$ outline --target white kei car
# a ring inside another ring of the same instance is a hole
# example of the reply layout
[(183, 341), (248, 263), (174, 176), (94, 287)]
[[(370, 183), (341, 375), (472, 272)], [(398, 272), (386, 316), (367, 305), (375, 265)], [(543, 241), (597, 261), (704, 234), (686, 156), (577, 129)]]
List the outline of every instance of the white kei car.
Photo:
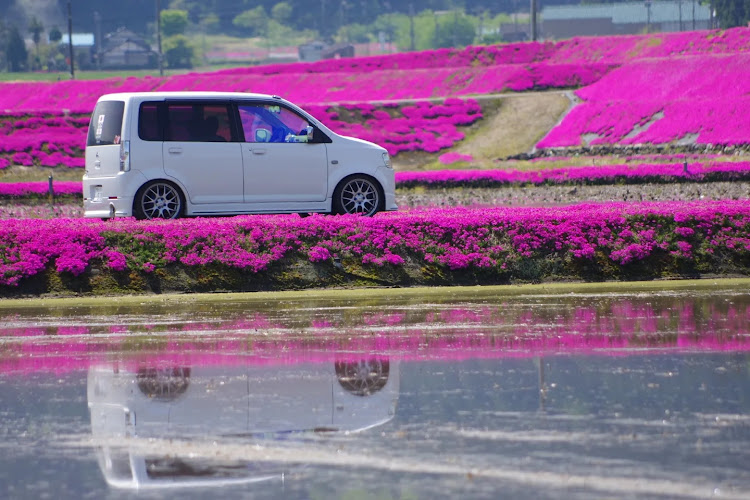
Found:
[(92, 115), (87, 138), (83, 182), (84, 216), (94, 218), (133, 216), (142, 219), (269, 213), (357, 213), (370, 216), (380, 211), (396, 211), (394, 173), (388, 152), (378, 145), (359, 139), (338, 135), (301, 108), (279, 97), (261, 94), (218, 92), (149, 92), (107, 94), (99, 98)]

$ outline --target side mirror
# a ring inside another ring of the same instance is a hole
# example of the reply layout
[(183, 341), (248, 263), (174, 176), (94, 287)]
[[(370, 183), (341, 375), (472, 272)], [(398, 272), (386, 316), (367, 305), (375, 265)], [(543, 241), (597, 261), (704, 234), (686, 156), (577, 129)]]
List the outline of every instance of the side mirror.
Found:
[(255, 142), (269, 142), (271, 134), (268, 130), (264, 129), (258, 129), (255, 133)]
[(314, 131), (314, 127), (310, 125), (308, 125), (305, 130), (307, 138), (307, 142), (312, 142), (313, 140)]

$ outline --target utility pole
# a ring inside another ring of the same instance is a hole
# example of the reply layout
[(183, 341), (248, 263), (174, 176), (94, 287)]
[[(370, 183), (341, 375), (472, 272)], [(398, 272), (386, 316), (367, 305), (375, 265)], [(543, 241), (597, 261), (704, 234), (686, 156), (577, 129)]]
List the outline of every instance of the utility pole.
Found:
[(439, 25), (437, 15), (433, 10), (434, 24), (434, 48), (440, 48), (438, 47), (439, 37), (438, 39), (439, 33)]
[(682, 10), (681, 8), (682, 4), (682, 0), (678, 0), (679, 18), (679, 30), (680, 32), (683, 31), (683, 27)]
[(69, 47), (70, 61), (70, 69), (71, 79), (75, 79), (75, 71), (74, 66), (75, 54), (73, 48), (73, 44), (72, 35), (73, 37), (72, 28), (72, 11), (71, 0), (68, 0), (67, 4), (68, 22)]
[(156, 0), (156, 20), (157, 42), (157, 54), (159, 73), (162, 78), (164, 76), (163, 65), (162, 47), (161, 40), (161, 31), (160, 14), (161, 10), (160, 5), (160, 0)]
[(458, 16), (458, 12), (457, 8), (454, 12), (453, 32), (452, 34), (453, 40), (453, 42), (452, 46), (456, 48), (458, 44), (457, 39), (457, 34)]
[(692, 3), (692, 30), (695, 31), (696, 29), (695, 14), (695, 10), (696, 0), (693, 0)]
[(536, 41), (538, 36), (537, 31), (537, 0), (531, 0), (531, 4), (530, 8), (531, 12), (531, 40)]
[(102, 45), (103, 41), (102, 39), (101, 24), (101, 15), (96, 11), (94, 12), (95, 34), (95, 42), (96, 56), (97, 70), (101, 70)]
[(324, 33), (326, 14), (325, 4), (325, 0), (321, 0), (321, 18), (320, 33), (324, 38)]
[(413, 3), (410, 3), (409, 6), (410, 30), (410, 50), (415, 52), (415, 38), (414, 15), (414, 8)]

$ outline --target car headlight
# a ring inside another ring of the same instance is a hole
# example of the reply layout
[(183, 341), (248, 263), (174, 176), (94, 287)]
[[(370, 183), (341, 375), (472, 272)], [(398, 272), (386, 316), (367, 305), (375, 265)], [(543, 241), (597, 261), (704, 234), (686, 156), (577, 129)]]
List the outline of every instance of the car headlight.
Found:
[(384, 164), (387, 168), (392, 168), (392, 163), (389, 155), (388, 152), (383, 152), (382, 155), (383, 160)]

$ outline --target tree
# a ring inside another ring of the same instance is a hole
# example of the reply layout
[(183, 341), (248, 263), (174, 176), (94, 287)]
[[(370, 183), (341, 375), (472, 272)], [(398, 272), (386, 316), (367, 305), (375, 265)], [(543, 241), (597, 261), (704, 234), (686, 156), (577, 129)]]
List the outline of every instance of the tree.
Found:
[(28, 30), (32, 35), (32, 39), (38, 51), (38, 46), (41, 40), (41, 35), (45, 30), (43, 25), (39, 19), (35, 17), (32, 17), (29, 23)]
[(214, 14), (208, 14), (200, 19), (199, 24), (203, 31), (207, 33), (220, 33), (220, 21), (219, 17)]
[(373, 28), (379, 38), (389, 44), (400, 39), (400, 37), (404, 29), (408, 29), (408, 17), (401, 14), (383, 14), (378, 17), (373, 24)]
[(39, 50), (39, 45), (41, 41), (44, 30), (44, 27), (37, 17), (32, 17), (29, 23), (28, 28), (29, 33), (31, 33), (35, 49), (32, 63), (30, 68), (33, 70), (39, 69), (41, 62)]
[(169, 9), (161, 11), (160, 18), (160, 25), (163, 36), (168, 37), (184, 34), (189, 22), (188, 19), (188, 15), (187, 11), (179, 10)]
[(727, 28), (741, 26), (746, 26), (750, 20), (750, 0), (713, 0), (713, 6), (716, 10), (718, 21), (722, 27)]
[(371, 33), (372, 27), (354, 23), (340, 27), (337, 33), (337, 37), (341, 42), (354, 43), (366, 43), (371, 41)]
[(292, 7), (286, 2), (280, 2), (272, 7), (271, 12), (271, 17), (276, 21), (282, 24), (286, 24), (291, 17), (293, 12)]
[(7, 45), (5, 49), (9, 72), (19, 72), (26, 69), (28, 54), (24, 41), (16, 26), (11, 26), (8, 33)]
[(56, 26), (53, 26), (50, 30), (48, 34), (50, 43), (51, 42), (59, 42), (62, 38), (62, 33), (60, 29)]
[(232, 21), (234, 26), (244, 29), (249, 36), (262, 36), (265, 34), (268, 21), (268, 17), (263, 6), (258, 6), (252, 9), (247, 10), (236, 16)]
[(462, 13), (455, 12), (448, 14), (436, 18), (436, 22), (434, 35), (436, 48), (459, 47), (470, 45), (474, 40), (476, 36), (476, 28), (470, 18)]
[(195, 55), (195, 50), (190, 44), (186, 36), (181, 34), (168, 37), (162, 42), (164, 57), (169, 68), (192, 68)]

